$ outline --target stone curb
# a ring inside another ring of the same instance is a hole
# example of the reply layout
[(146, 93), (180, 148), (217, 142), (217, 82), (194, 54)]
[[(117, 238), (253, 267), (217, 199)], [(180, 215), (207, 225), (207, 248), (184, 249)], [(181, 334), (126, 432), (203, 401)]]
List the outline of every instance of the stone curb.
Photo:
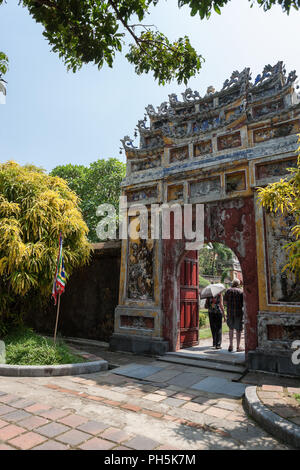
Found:
[(99, 360), (97, 361), (71, 364), (39, 366), (13, 365), (0, 365), (0, 376), (28, 377), (40, 377), (63, 376), (85, 374), (93, 373), (108, 370), (108, 362), (104, 360)]
[(285, 443), (297, 449), (300, 449), (300, 427), (293, 423), (281, 417), (266, 407), (260, 400), (256, 392), (256, 386), (247, 386), (245, 392), (245, 402), (247, 410), (249, 413), (265, 430)]
[(89, 346), (89, 345), (98, 347), (106, 349), (110, 348), (109, 347), (109, 343), (102, 341), (93, 340), (80, 338), (67, 337), (63, 337), (64, 341), (69, 342), (74, 344), (78, 344), (85, 345)]
[[(79, 344), (89, 346), (89, 345), (107, 349), (109, 348), (109, 343), (102, 341), (86, 339), (82, 338), (68, 337), (62, 336), (62, 339), (66, 342), (75, 344)], [(48, 336), (47, 337), (51, 339), (53, 338), (49, 336)]]

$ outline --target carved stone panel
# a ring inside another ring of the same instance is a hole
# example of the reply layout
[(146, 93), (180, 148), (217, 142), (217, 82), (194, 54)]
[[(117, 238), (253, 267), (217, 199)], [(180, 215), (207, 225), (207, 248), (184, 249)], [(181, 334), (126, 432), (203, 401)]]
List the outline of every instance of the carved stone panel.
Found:
[(256, 117), (260, 117), (266, 114), (267, 114), (278, 111), (284, 107), (283, 99), (282, 99), (275, 101), (267, 103), (266, 103), (263, 105), (258, 106), (254, 108), (254, 116)]
[(121, 315), (120, 318), (120, 326), (124, 328), (142, 329), (146, 329), (153, 330), (154, 328), (154, 318), (152, 317), (133, 316), (127, 315)]
[(291, 343), (295, 340), (299, 339), (300, 329), (300, 315), (295, 313), (282, 313), (278, 315), (271, 312), (260, 312), (258, 316), (258, 342), (259, 348), (271, 351), (289, 351), (291, 354)]
[(146, 159), (132, 161), (131, 166), (131, 171), (134, 172), (146, 170), (150, 170), (150, 169), (159, 167), (161, 166), (162, 158), (160, 154), (152, 158), (150, 158), (150, 157)]
[(266, 141), (271, 139), (275, 136), (273, 134), (274, 130), (269, 127), (264, 127), (266, 128), (255, 130), (253, 133), (253, 137), (254, 143), (258, 143)]
[(153, 252), (154, 244), (153, 240), (147, 240), (139, 239), (135, 241), (130, 240), (129, 243), (128, 270), (128, 280), (127, 287), (129, 299), (142, 300), (153, 300)]
[(265, 230), (267, 259), (267, 263), (269, 282), (269, 299), (271, 302), (286, 302), (284, 303), (300, 302), (300, 285), (295, 278), (295, 276), (288, 270), (283, 271), (284, 266), (287, 264), (287, 254), (284, 247), (293, 240), (293, 236), (291, 230), (295, 222), (294, 217), (290, 214), (283, 216), (278, 213), (275, 215), (271, 213), (265, 213)]
[(143, 148), (153, 148), (163, 146), (163, 139), (160, 137), (162, 136), (153, 135), (155, 136), (148, 136), (140, 140)]
[(265, 141), (267, 141), (273, 138), (283, 137), (300, 132), (300, 127), (299, 120), (291, 122), (272, 127), (267, 127), (260, 129), (255, 130), (253, 133), (253, 139), (255, 143), (259, 143)]
[(194, 157), (198, 157), (207, 154), (212, 153), (212, 141), (210, 140), (205, 140), (207, 141), (202, 141), (195, 144), (194, 145)]
[(225, 183), (226, 193), (229, 193), (237, 191), (241, 191), (246, 189), (246, 183), (245, 172), (243, 171), (239, 171), (241, 172), (237, 172), (225, 175)]
[(191, 198), (204, 197), (211, 195), (219, 195), (221, 192), (221, 182), (220, 177), (215, 177), (217, 178), (212, 178), (196, 182), (191, 183), (190, 186), (190, 196)]
[(281, 177), (285, 175), (289, 174), (287, 168), (297, 167), (297, 162), (296, 158), (286, 160), (282, 161), (276, 161), (270, 162), (266, 164), (258, 165), (256, 167), (256, 179), (258, 180), (277, 177)]
[(188, 146), (183, 146), (185, 147), (174, 148), (170, 150), (170, 163), (181, 162), (179, 161), (187, 160), (189, 156), (189, 153)]
[(242, 145), (240, 132), (235, 132), (237, 133), (221, 136), (218, 139), (218, 149), (219, 151), (233, 148), (239, 147)]
[(279, 340), (284, 341), (291, 341), (298, 340), (300, 337), (300, 326), (294, 325), (267, 325), (267, 337), (269, 341), (275, 341)]
[(156, 199), (158, 195), (157, 186), (152, 186), (150, 187), (145, 187), (145, 188), (134, 191), (129, 191), (126, 193), (128, 202), (136, 202), (145, 201), (149, 199)]
[(167, 200), (169, 201), (178, 200), (183, 198), (183, 194), (184, 190), (183, 188), (183, 184), (178, 184), (180, 185), (172, 185), (168, 186), (168, 191)]

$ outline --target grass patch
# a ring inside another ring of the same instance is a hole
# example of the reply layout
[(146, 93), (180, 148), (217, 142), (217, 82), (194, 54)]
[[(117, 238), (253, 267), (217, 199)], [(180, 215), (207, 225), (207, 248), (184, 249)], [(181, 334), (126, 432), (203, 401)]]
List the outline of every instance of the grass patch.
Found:
[(294, 397), (298, 402), (300, 406), (300, 394), (295, 394)]
[[(211, 331), (210, 328), (204, 327), (205, 328), (200, 328), (199, 333), (199, 339), (207, 339), (212, 337)], [(227, 325), (228, 324), (223, 324), (222, 328), (222, 332), (225, 333), (226, 333), (230, 330), (229, 329)]]
[(199, 314), (203, 314), (207, 315), (207, 319), (208, 317), (208, 310), (206, 309), (199, 309)]
[(76, 363), (85, 361), (82, 357), (71, 353), (67, 345), (62, 340), (58, 340), (55, 346), (53, 340), (44, 337), (37, 334), (30, 328), (18, 328), (3, 338), (4, 339), (6, 350), (6, 363), (10, 365), (54, 365)]

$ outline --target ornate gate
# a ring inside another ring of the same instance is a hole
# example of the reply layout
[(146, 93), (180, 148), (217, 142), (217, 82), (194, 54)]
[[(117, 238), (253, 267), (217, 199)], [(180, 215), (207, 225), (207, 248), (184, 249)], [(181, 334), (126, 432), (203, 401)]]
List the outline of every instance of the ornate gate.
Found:
[(180, 271), (180, 347), (183, 348), (194, 346), (198, 344), (199, 326), (199, 290), (198, 257), (198, 251), (190, 251), (182, 261)]
[[(204, 204), (204, 241), (223, 243), (233, 250), (240, 262), (243, 271), (245, 315), (245, 347), (251, 369), (300, 374), (290, 360), (291, 340), (298, 334), (300, 326), (300, 296), (295, 296), (296, 279), (293, 274), (282, 274), (282, 269), (286, 263), (286, 252), (282, 247), (290, 241), (290, 219), (277, 213), (275, 217), (265, 212), (258, 202), (256, 189), (288, 175), (288, 168), (297, 166), (298, 135), (300, 131), (300, 96), (295, 86), (296, 71), (287, 74), (282, 61), (272, 66), (268, 65), (253, 81), (248, 67), (239, 73), (235, 71), (218, 92), (211, 85), (203, 97), (189, 89), (182, 93), (183, 100), (173, 94), (169, 94), (169, 103), (165, 102), (158, 107), (148, 105), (146, 109), (148, 116), (138, 122), (139, 146), (127, 135), (122, 140), (127, 160), (127, 174), (121, 188), (131, 210), (148, 214), (151, 221), (151, 239), (138, 243), (134, 240), (122, 239), (119, 304), (115, 312), (114, 333), (110, 343), (113, 349), (156, 355), (198, 343), (198, 280), (196, 254), (189, 252), (185, 238), (189, 243), (194, 240), (186, 234), (184, 205), (192, 204), (193, 232), (198, 231), (196, 204)], [(163, 220), (160, 210), (164, 204), (176, 218), (176, 233), (171, 223), (169, 236), (163, 236), (163, 228), (152, 232), (152, 218)], [(128, 224), (133, 218), (132, 214), (127, 216)]]

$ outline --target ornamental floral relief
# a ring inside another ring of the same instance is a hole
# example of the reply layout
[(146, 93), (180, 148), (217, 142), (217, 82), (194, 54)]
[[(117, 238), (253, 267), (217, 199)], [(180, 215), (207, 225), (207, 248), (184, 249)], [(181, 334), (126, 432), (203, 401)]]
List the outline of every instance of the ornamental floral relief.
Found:
[(211, 195), (220, 194), (221, 190), (221, 181), (219, 176), (215, 178), (211, 178), (204, 180), (196, 182), (190, 184), (190, 194), (191, 198), (200, 197), (205, 197)]
[(280, 177), (289, 174), (288, 168), (297, 167), (297, 158), (292, 158), (294, 159), (290, 159), (282, 161), (276, 161), (261, 165), (257, 165), (256, 170), (256, 178), (259, 180), (269, 178)]
[(127, 192), (127, 196), (128, 202), (134, 202), (143, 201), (149, 199), (157, 198), (157, 187), (155, 186), (153, 187), (147, 187), (139, 190), (133, 191), (129, 191)]
[(132, 316), (126, 315), (122, 315), (120, 318), (121, 327), (126, 328), (140, 329), (144, 329), (153, 330), (154, 328), (154, 318), (152, 317)]
[(153, 300), (153, 251), (154, 245), (153, 240), (146, 240), (140, 239), (136, 241), (129, 241), (128, 277), (128, 299), (145, 300)]
[(161, 155), (159, 155), (155, 158), (150, 158), (142, 160), (137, 160), (132, 162), (131, 164), (131, 168), (132, 172), (141, 171), (159, 167), (161, 166), (162, 159)]
[(231, 174), (227, 174), (225, 175), (225, 179), (226, 193), (229, 193), (237, 191), (241, 191), (246, 189), (246, 179), (245, 172), (243, 171), (241, 172), (236, 172)]
[(239, 147), (242, 145), (240, 132), (235, 132), (237, 133), (222, 136), (218, 138), (218, 151), (222, 150), (234, 148)]
[(295, 240), (292, 232), (292, 228), (295, 224), (295, 220), (292, 214), (284, 215), (278, 213), (274, 214), (265, 212), (265, 223), (266, 245), (268, 264), (269, 286), (269, 296), (271, 302), (284, 302), (288, 303), (295, 302), (300, 302), (300, 285), (294, 274), (289, 271), (283, 269), (288, 260), (286, 249), (284, 247), (290, 242)]
[(194, 145), (194, 157), (196, 157), (211, 153), (212, 153), (212, 141), (210, 140), (205, 140), (207, 141), (202, 141), (195, 144)]
[(189, 155), (188, 145), (184, 147), (174, 148), (170, 150), (170, 163), (179, 162), (188, 159)]

